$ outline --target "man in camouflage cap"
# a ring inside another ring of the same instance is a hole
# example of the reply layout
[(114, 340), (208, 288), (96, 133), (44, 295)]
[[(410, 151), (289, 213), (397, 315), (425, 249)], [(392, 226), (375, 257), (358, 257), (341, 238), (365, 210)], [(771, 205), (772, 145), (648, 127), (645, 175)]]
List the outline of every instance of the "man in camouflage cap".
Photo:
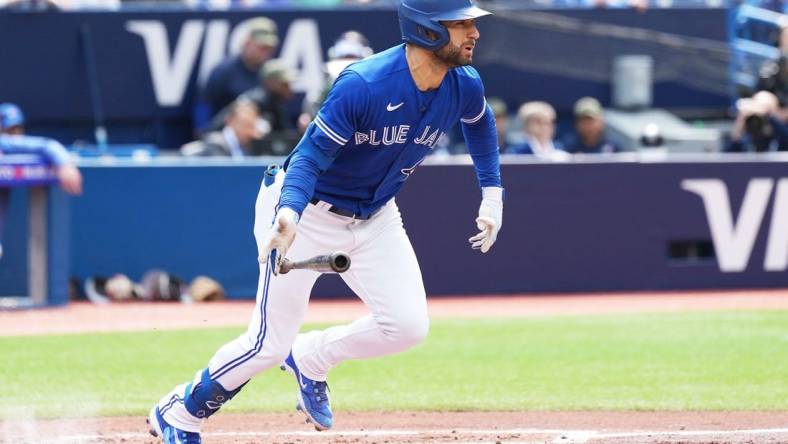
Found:
[(205, 86), (200, 96), (200, 105), (195, 111), (195, 126), (201, 129), (218, 112), (234, 101), (238, 96), (258, 85), (258, 74), (264, 63), (273, 57), (279, 44), (278, 30), (275, 21), (265, 17), (257, 17), (242, 24), (247, 30), (247, 36), (243, 43), (239, 54), (230, 56), (211, 71)]
[(574, 104), (575, 131), (566, 135), (562, 140), (563, 145), (565, 150), (571, 153), (583, 153), (587, 154), (598, 153), (610, 153), (620, 151), (620, 148), (612, 141), (607, 138), (605, 133), (606, 125), (604, 118), (604, 112), (602, 107), (598, 100), (592, 97), (583, 97)]

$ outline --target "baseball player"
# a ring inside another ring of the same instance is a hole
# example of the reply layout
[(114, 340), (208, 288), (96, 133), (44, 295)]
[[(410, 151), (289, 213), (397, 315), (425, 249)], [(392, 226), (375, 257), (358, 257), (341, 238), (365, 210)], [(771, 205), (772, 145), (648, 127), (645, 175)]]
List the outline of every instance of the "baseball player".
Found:
[[(10, 103), (1, 103), (0, 108), (0, 157), (9, 154), (33, 154), (41, 156), (56, 167), (57, 176), (64, 191), (73, 195), (80, 195), (82, 191), (82, 175), (71, 159), (67, 150), (58, 142), (49, 138), (26, 136), (24, 126), (25, 122), (24, 115), (17, 105)], [(9, 202), (10, 194), (8, 188), (0, 188), (0, 259), (3, 255), (3, 249), (2, 245), (5, 217)]]
[[(417, 259), (405, 231), (394, 197), (443, 134), (460, 120), (483, 194), (476, 223), (480, 232), (469, 239), (472, 248), (486, 252), (493, 246), (502, 223), (503, 198), (494, 115), (485, 102), (482, 80), (470, 65), (480, 35), (475, 20), (490, 13), (477, 7), (472, 0), (403, 0), (398, 11), (404, 43), (352, 64), (340, 74), (318, 114), (281, 170), (264, 180), (257, 199), (254, 231), (259, 253), (260, 271), (256, 305), (248, 331), (219, 349), (204, 369), (197, 371), (193, 380), (179, 385), (153, 406), (148, 418), (152, 433), (169, 442), (200, 443), (200, 424), (240, 391), (253, 376), (279, 364), (296, 377), (299, 408), (319, 431), (333, 426), (326, 381), (329, 371), (344, 360), (370, 358), (404, 351), (425, 339), (429, 324), (425, 292)], [(341, 276), (370, 309), (370, 314), (346, 325), (298, 334), (318, 272), (300, 270), (278, 274), (284, 256), (301, 259), (336, 250), (345, 250), (352, 256), (353, 266)]]
[(69, 153), (63, 145), (53, 139), (41, 137), (27, 136), (25, 129), (25, 118), (23, 112), (17, 105), (8, 102), (0, 104), (0, 154), (25, 153), (39, 154), (45, 158), (57, 167), (57, 175), (62, 188), (69, 194), (78, 195), (82, 194), (82, 175), (72, 160)]

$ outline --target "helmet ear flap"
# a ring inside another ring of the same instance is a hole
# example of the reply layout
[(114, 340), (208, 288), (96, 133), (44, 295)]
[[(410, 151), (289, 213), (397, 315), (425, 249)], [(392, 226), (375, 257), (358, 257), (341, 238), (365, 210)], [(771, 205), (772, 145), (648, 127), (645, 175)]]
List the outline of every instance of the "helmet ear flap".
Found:
[(408, 5), (409, 1), (404, 1), (400, 4), (399, 11), (400, 27), (403, 41), (420, 46), (431, 51), (436, 51), (445, 45), (449, 39), (449, 32), (443, 25), (431, 18), (430, 14), (413, 8)]
[(425, 37), (423, 38), (425, 38), (434, 42), (436, 42), (441, 38), (438, 34), (433, 31), (422, 26), (419, 26), (418, 29), (419, 33)]
[(448, 29), (441, 21), (447, 21), (473, 19), (491, 14), (476, 6), (475, 0), (401, 0), (398, 10), (403, 41), (420, 46), (431, 51), (436, 51), (449, 42), (450, 38)]

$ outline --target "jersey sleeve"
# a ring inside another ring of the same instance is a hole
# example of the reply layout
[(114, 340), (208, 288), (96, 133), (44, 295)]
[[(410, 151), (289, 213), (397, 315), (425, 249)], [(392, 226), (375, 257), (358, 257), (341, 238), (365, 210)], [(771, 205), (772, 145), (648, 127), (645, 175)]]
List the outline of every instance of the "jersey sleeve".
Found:
[(60, 166), (71, 163), (71, 159), (68, 150), (56, 140), (42, 137), (22, 135), (0, 135), (0, 151), (6, 151), (10, 153), (29, 153), (43, 156), (55, 165)]
[(464, 67), (463, 69), (466, 75), (464, 76), (465, 84), (462, 89), (465, 93), (461, 117), (461, 122), (465, 124), (474, 124), (482, 120), (486, 111), (486, 101), (484, 93), (484, 86), (478, 73), (473, 67)]
[(469, 152), (473, 161), (479, 183), (481, 187), (501, 187), (501, 180), (497, 134), (494, 114), (491, 108), (487, 105), (478, 122), (471, 124), (463, 122), (462, 127), (463, 132)]
[(498, 144), (496, 126), (494, 113), (487, 103), (484, 94), (484, 88), (478, 72), (471, 67), (464, 67), (464, 83), (462, 89), (465, 93), (464, 98), (464, 107), (461, 117), (462, 131), (476, 170), (478, 180), (481, 187), (501, 187), (501, 181)]
[(67, 150), (62, 144), (55, 140), (51, 139), (45, 139), (43, 149), (46, 154), (51, 160), (55, 165), (60, 166), (65, 164), (70, 163), (70, 158), (69, 154)]
[(340, 150), (351, 138), (368, 108), (369, 96), (367, 85), (359, 75), (350, 71), (345, 71), (334, 83), (323, 105), (302, 139), (285, 163), (286, 174), (279, 203), (281, 207), (291, 208), (300, 215), (313, 195), (318, 176), (327, 169), (337, 156)]
[(323, 105), (314, 119), (313, 124), (315, 128), (310, 137), (316, 146), (320, 148), (327, 157), (334, 157), (340, 148), (347, 144), (354, 134), (369, 109), (370, 93), (365, 81), (355, 72), (346, 69), (337, 79), (329, 92)]

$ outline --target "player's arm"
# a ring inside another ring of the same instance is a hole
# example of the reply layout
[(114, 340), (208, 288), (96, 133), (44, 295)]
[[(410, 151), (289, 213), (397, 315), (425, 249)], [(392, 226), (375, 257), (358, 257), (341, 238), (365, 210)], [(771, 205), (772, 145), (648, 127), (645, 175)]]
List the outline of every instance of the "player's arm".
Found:
[(357, 122), (364, 116), (368, 108), (369, 95), (366, 83), (354, 72), (346, 71), (337, 79), (323, 105), (285, 165), (286, 173), (279, 202), (279, 208), (269, 238), (266, 242), (265, 256), (275, 249), (279, 254), (271, 256), (275, 259), (274, 271), (277, 272), (295, 235), (295, 227), (302, 213), (314, 193), (316, 183), (319, 175), (326, 171), (353, 135), (357, 126)]
[(485, 100), (482, 113), (476, 121), (461, 120), (463, 134), (476, 171), (478, 182), (482, 188), (493, 187), (501, 188), (502, 184), (500, 171), (499, 154), (495, 117), (491, 108)]
[(68, 152), (62, 144), (52, 139), (45, 139), (44, 147), (44, 151), (57, 167), (57, 174), (62, 188), (68, 193), (74, 195), (80, 195), (82, 192), (82, 177), (80, 172), (73, 162)]
[(498, 233), (502, 225), (503, 191), (500, 172), (499, 151), (494, 113), (484, 99), (483, 88), (479, 78), (475, 90), (470, 95), (465, 115), (461, 120), (463, 134), (475, 167), (478, 181), (482, 190), (482, 200), (476, 222), (480, 232), (469, 239), (472, 247), (486, 253), (496, 241)]

